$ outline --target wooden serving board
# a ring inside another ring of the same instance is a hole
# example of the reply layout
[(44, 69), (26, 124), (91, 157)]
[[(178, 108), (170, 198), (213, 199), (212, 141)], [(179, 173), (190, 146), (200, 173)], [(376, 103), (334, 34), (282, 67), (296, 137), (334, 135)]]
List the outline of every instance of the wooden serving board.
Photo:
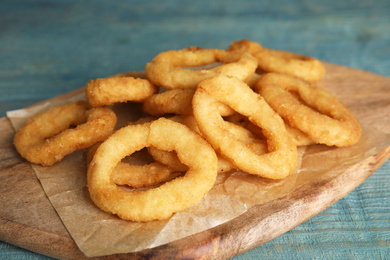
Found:
[[(322, 211), (343, 197), (363, 182), (385, 162), (390, 156), (390, 146), (387, 146), (378, 153), (351, 166), (346, 167), (340, 175), (329, 174), (309, 182), (295, 190), (286, 196), (252, 208), (244, 214), (222, 225), (174, 242), (154, 248), (134, 253), (102, 257), (98, 259), (120, 259), (125, 256), (129, 258), (195, 258), (226, 259), (254, 248), (288, 231)], [(0, 240), (46, 255), (63, 259), (87, 259), (74, 242), (45, 194), (30, 164), (21, 158), (17, 153), (12, 144), (14, 131), (8, 118), (2, 117), (0, 123)], [(330, 91), (344, 101), (357, 117), (367, 125), (371, 125), (381, 131), (390, 134), (390, 79), (366, 72), (332, 64), (326, 64), (327, 76), (320, 85)]]

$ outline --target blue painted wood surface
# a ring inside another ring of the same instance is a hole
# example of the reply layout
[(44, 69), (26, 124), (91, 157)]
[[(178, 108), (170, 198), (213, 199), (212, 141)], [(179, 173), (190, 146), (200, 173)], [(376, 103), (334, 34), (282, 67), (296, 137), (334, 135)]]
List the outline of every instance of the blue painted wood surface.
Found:
[[(0, 117), (5, 116), (6, 111), (23, 107), (84, 86), (88, 80), (130, 70), (142, 70), (145, 64), (160, 51), (194, 46), (224, 48), (232, 41), (247, 38), (259, 42), (266, 47), (287, 50), (316, 57), (325, 61), (368, 71), (390, 78), (390, 1), (359, 1), (343, 0), (311, 1), (307, 0), (293, 1), (246, 1), (221, 0), (215, 1), (78, 1), (74, 0), (60, 1), (2, 0), (0, 6)], [(255, 249), (234, 258), (241, 259), (390, 259), (390, 162), (388, 161), (365, 182), (340, 201), (313, 218), (285, 234)], [(0, 242), (0, 259), (50, 259), (43, 256)]]

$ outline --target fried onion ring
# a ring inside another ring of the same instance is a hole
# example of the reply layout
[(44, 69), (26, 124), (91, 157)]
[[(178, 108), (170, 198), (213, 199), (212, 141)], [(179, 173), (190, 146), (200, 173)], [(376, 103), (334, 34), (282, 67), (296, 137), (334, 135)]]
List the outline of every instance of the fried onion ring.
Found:
[[(88, 187), (92, 200), (98, 207), (107, 212), (118, 215), (121, 219), (137, 221), (149, 221), (168, 218), (177, 211), (183, 210), (200, 201), (213, 186), (216, 180), (217, 172), (217, 157), (214, 151), (204, 139), (184, 125), (165, 118), (161, 118), (153, 122), (140, 125), (129, 125), (118, 130), (99, 146), (88, 168)], [(123, 190), (114, 183), (110, 176), (115, 167), (125, 156), (130, 155), (136, 151), (149, 146), (153, 146), (161, 150), (176, 151), (181, 161), (190, 168), (185, 175), (165, 183), (158, 187), (136, 192)]]
[(310, 136), (316, 143), (325, 144), (331, 146), (335, 145), (339, 147), (353, 145), (359, 141), (362, 131), (359, 121), (341, 101), (329, 92), (314, 85), (311, 85), (299, 79), (286, 75), (274, 73), (270, 73), (263, 76), (257, 83), (255, 87), (256, 91), (266, 100), (273, 109), (293, 127), (298, 129)]
[(305, 133), (300, 130), (289, 125), (289, 123), (285, 122), (286, 129), (293, 141), (297, 146), (306, 146), (310, 145), (315, 144), (315, 143), (311, 137)]
[(189, 170), (188, 169), (188, 167), (181, 162), (174, 151), (166, 151), (158, 149), (154, 147), (148, 147), (148, 152), (154, 159), (156, 161), (162, 164), (167, 166), (171, 169), (175, 171), (180, 171), (180, 172)]
[[(94, 108), (88, 109), (87, 103), (83, 101), (80, 101), (54, 107), (32, 118), (16, 132), (14, 139), (14, 145), (21, 156), (30, 162), (47, 166), (52, 165), (60, 161), (67, 155), (77, 150), (86, 148), (98, 142), (106, 139), (113, 132), (117, 119), (115, 113), (107, 107)], [(70, 128), (70, 126), (78, 126), (74, 128)]]
[(257, 43), (245, 39), (240, 41), (232, 42), (227, 50), (234, 52), (249, 52), (258, 60), (258, 68), (265, 72), (274, 72), (286, 74), (300, 78), (308, 82), (317, 82), (324, 78), (326, 72), (323, 63), (319, 60), (315, 58), (298, 54), (291, 52), (266, 48), (263, 47)]
[[(148, 164), (142, 165), (133, 165), (129, 163), (125, 162), (119, 162), (116, 166), (112, 173), (111, 177), (114, 183), (118, 185), (125, 185), (133, 188), (137, 188), (153, 186), (169, 180), (181, 174), (177, 171), (175, 171), (171, 168), (158, 162), (153, 162)], [(87, 168), (90, 164), (96, 151), (101, 144), (101, 142), (99, 142), (90, 147), (89, 148), (87, 154)]]
[(109, 77), (90, 80), (85, 87), (85, 91), (87, 99), (91, 106), (97, 107), (102, 106), (111, 105), (115, 103), (122, 103), (130, 101), (141, 102), (157, 92), (159, 88), (153, 85), (142, 72), (129, 72), (127, 73), (117, 74)]
[(254, 56), (257, 58), (259, 65), (258, 65), (260, 69), (266, 72), (275, 72), (282, 73), (294, 76), (302, 79), (308, 82), (316, 82), (321, 80), (325, 75), (325, 68), (322, 62), (315, 58), (298, 54), (291, 52), (280, 50), (276, 50), (264, 48)]
[[(193, 99), (193, 106), (194, 114), (200, 130), (205, 139), (213, 146), (213, 148), (233, 162), (238, 168), (251, 174), (273, 179), (281, 179), (286, 177), (295, 171), (298, 163), (298, 155), (297, 148), (286, 131), (283, 121), (262, 98), (243, 82), (235, 78), (229, 78), (223, 75), (219, 75), (200, 82)], [(253, 123), (261, 128), (264, 135), (267, 139), (267, 153), (259, 155), (237, 139), (228, 131), (224, 125), (224, 121), (216, 108), (217, 101), (227, 104), (237, 112), (249, 118)]]
[[(224, 50), (216, 49), (207, 49), (194, 47), (178, 50), (171, 50), (160, 53), (153, 58), (151, 62), (146, 64), (145, 71), (150, 81), (156, 85), (164, 87), (168, 89), (181, 88), (196, 88), (197, 84), (202, 80), (219, 74), (223, 74), (229, 76), (233, 76), (243, 80), (250, 76), (257, 69), (257, 61), (250, 53), (238, 53), (228, 52)], [(184, 67), (198, 67), (216, 63), (218, 62), (226, 63), (210, 69), (200, 68), (202, 69), (189, 69)]]
[(175, 171), (171, 168), (165, 165), (158, 162), (153, 162), (149, 164), (143, 165), (133, 165), (123, 162), (118, 163), (113, 172), (111, 177), (114, 183), (118, 185), (126, 185), (133, 188), (148, 187), (159, 184), (172, 179), (180, 175), (182, 172)]
[[(192, 98), (195, 92), (195, 89), (172, 89), (156, 94), (155, 94), (148, 98), (143, 102), (143, 110), (144, 112), (154, 116), (160, 116), (166, 114), (189, 115), (193, 115), (192, 108)], [(221, 103), (218, 103), (218, 107), (220, 112), (222, 116), (227, 116), (233, 114), (234, 112), (231, 108)]]
[[(263, 139), (263, 135), (261, 129), (248, 120), (249, 119), (237, 113), (233, 115), (228, 117), (225, 117), (225, 120), (233, 123), (243, 127), (251, 132), (257, 136), (258, 138)], [(315, 143), (309, 136), (298, 129), (292, 127), (286, 122), (285, 121), (286, 130), (291, 137), (294, 143), (298, 146), (305, 146), (310, 145)]]
[(250, 86), (252, 89), (254, 86), (261, 77), (263, 75), (260, 73), (256, 72), (252, 74), (244, 81), (248, 86)]
[[(250, 147), (259, 154), (267, 153), (267, 147), (265, 142), (256, 138), (251, 132), (242, 127), (229, 122), (224, 122), (225, 125), (229, 132), (233, 134), (235, 138)], [(150, 146), (148, 149), (150, 155), (157, 161), (163, 164), (168, 166), (176, 171), (184, 171), (188, 168), (181, 163), (174, 152), (163, 151)], [(170, 118), (170, 120), (184, 124), (192, 130), (201, 135), (201, 133), (199, 129), (196, 121), (193, 116), (175, 116)], [(217, 153), (218, 161), (218, 173), (230, 171), (237, 168), (236, 166), (223, 156)]]

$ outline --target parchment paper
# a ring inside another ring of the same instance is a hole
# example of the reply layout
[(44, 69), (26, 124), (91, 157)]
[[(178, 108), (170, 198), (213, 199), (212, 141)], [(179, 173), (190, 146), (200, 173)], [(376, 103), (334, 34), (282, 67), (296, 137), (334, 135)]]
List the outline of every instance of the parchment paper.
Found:
[[(226, 222), (246, 212), (250, 207), (276, 199), (288, 194), (298, 187), (329, 172), (337, 173), (341, 171), (342, 166), (355, 163), (376, 154), (386, 147), (390, 145), (390, 135), (374, 130), (369, 130), (362, 121), (363, 135), (358, 144), (347, 148), (338, 148), (316, 145), (300, 148), (300, 165), (296, 173), (283, 180), (277, 181), (269, 180), (250, 175), (241, 171), (219, 174), (215, 186), (205, 197), (202, 201), (182, 212), (177, 213), (168, 220), (142, 223), (121, 220), (117, 217), (104, 212), (95, 206), (91, 200), (86, 185), (86, 150), (78, 151), (66, 157), (59, 163), (51, 167), (33, 166), (46, 194), (72, 237), (82, 252), (89, 257), (134, 252), (168, 243), (187, 236), (209, 229)], [(85, 100), (84, 91), (81, 89), (49, 100), (28, 108), (8, 112), (7, 114), (16, 130), (32, 116), (53, 106), (81, 99)], [(142, 112), (140, 105), (136, 103), (130, 103), (113, 106), (119, 117), (117, 128), (129, 120), (133, 121), (140, 117)]]

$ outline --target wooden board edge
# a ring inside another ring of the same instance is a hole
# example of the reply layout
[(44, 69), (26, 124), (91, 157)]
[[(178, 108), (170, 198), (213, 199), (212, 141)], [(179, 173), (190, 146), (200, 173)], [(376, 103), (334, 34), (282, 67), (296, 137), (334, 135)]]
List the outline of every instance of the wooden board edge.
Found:
[(19, 247), (41, 254), (60, 259), (87, 259), (85, 255), (81, 252), (75, 243), (71, 238), (58, 235), (54, 233), (48, 232), (29, 226), (2, 218), (0, 218), (0, 240)]

